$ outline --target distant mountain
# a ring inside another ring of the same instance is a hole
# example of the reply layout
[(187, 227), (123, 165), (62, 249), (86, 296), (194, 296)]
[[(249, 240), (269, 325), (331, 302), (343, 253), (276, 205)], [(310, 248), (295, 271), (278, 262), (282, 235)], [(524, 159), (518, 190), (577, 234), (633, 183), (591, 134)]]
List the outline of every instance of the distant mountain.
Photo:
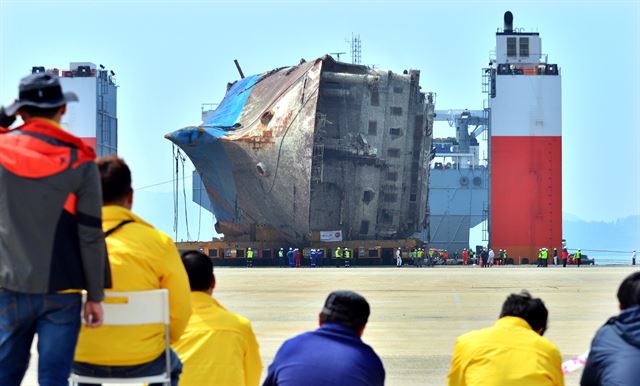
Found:
[(622, 251), (640, 250), (640, 215), (629, 216), (612, 222), (607, 222), (597, 221), (593, 222), (585, 221), (573, 215), (567, 213), (563, 213), (563, 236), (567, 241), (568, 248), (595, 249)]
[(565, 223), (568, 221), (576, 222), (583, 221), (585, 221), (575, 215), (569, 213), (563, 212), (563, 223)]

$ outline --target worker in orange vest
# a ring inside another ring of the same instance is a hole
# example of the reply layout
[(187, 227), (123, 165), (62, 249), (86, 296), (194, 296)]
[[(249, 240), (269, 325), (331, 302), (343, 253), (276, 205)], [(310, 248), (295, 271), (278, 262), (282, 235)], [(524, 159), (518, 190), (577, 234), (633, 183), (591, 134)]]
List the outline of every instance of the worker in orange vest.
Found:
[(463, 265), (467, 265), (468, 264), (468, 260), (469, 254), (466, 247), (465, 249), (464, 247), (462, 254), (463, 261)]

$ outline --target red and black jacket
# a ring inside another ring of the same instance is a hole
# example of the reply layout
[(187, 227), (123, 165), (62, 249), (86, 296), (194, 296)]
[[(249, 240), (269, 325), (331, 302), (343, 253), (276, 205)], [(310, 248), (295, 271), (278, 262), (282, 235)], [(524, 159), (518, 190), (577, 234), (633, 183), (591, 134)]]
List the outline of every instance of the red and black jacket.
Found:
[(72, 289), (87, 289), (89, 300), (98, 301), (102, 299), (104, 285), (109, 285), (104, 237), (101, 226), (101, 190), (99, 174), (94, 162), (95, 152), (78, 138), (64, 131), (53, 121), (38, 118), (31, 120), (14, 130), (0, 129), (0, 286), (17, 292), (32, 293), (52, 293)]

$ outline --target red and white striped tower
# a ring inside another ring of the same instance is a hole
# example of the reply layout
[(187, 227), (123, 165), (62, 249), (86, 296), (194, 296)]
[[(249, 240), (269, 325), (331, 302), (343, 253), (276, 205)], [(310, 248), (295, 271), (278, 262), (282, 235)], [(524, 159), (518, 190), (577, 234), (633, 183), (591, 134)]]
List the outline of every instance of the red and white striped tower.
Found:
[(539, 33), (532, 33), (513, 28), (513, 17), (510, 11), (504, 14), (505, 30), (496, 33), (496, 59), (490, 70), (491, 78), (489, 93), (490, 121), (491, 192), (490, 215), (490, 243), (493, 248), (507, 249), (512, 258), (537, 258), (537, 249), (545, 247), (552, 251), (554, 247), (561, 251), (562, 229), (562, 158), (561, 81), (558, 65), (549, 63), (542, 53)]

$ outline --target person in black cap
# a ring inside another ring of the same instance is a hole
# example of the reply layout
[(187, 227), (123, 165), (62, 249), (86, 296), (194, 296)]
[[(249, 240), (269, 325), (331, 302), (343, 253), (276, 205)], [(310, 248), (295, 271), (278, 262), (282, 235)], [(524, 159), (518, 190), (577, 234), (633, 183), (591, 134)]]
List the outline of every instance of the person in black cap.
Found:
[(286, 341), (280, 348), (268, 370), (263, 386), (282, 386), (303, 385), (307, 386), (334, 385), (367, 386), (372, 385), (384, 385), (385, 372), (382, 362), (373, 349), (361, 340), (370, 312), (369, 304), (363, 296), (351, 291), (336, 291), (329, 294), (319, 315), (319, 328), (315, 331), (304, 333)]
[(19, 85), (19, 98), (6, 108), (0, 106), (0, 126), (6, 128), (13, 124), (16, 118), (16, 114), (21, 115), (25, 122), (31, 117), (35, 117), (48, 118), (59, 122), (60, 118), (66, 111), (66, 104), (69, 102), (77, 102), (78, 99), (75, 93), (62, 91), (58, 77), (54, 74), (48, 73), (34, 73), (22, 79)]
[[(34, 335), (38, 334), (39, 367), (39, 385), (67, 385), (80, 325), (82, 288), (87, 290), (87, 301), (83, 309), (87, 328), (101, 326), (103, 290), (110, 282), (103, 231), (101, 225), (101, 193), (99, 172), (94, 161), (95, 153), (78, 138), (62, 130), (59, 123), (68, 102), (78, 101), (74, 93), (63, 93), (57, 75), (46, 73), (36, 73), (22, 79), (19, 86), (19, 98), (6, 108), (0, 108), (0, 268), (0, 309), (13, 311), (0, 313), (0, 378), (2, 385), (19, 385), (28, 366), (30, 349)], [(17, 115), (21, 116), (24, 124), (10, 131)]]

